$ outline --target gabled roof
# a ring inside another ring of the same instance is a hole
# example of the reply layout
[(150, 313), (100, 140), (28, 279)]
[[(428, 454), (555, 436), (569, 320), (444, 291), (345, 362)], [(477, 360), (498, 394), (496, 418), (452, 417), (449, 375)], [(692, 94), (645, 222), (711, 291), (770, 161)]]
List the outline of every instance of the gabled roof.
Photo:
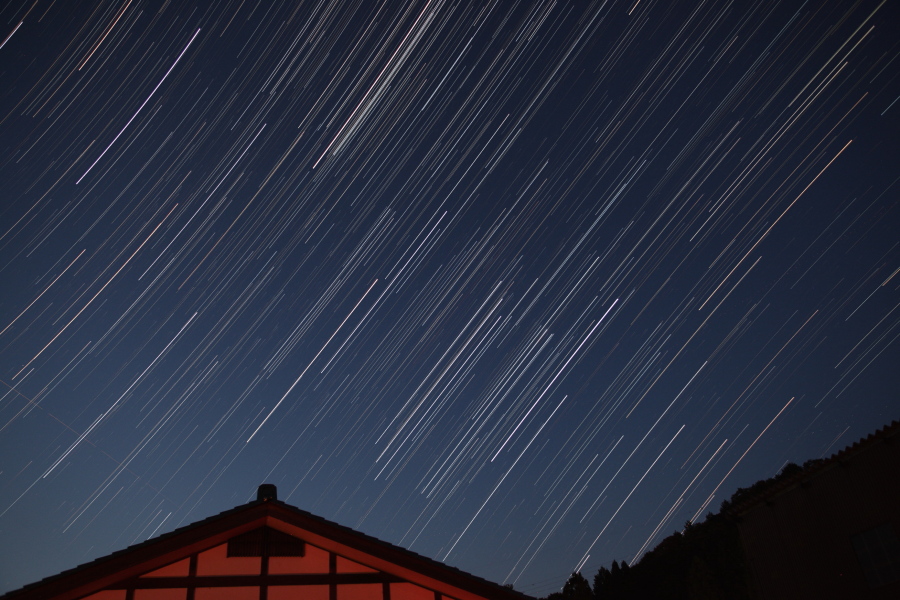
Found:
[(260, 486), (260, 497), (256, 500), (113, 553), (2, 595), (2, 600), (20, 600), (41, 598), (76, 599), (117, 585), (224, 543), (237, 536), (264, 527), (275, 529), (383, 573), (388, 581), (412, 581), (437, 593), (459, 600), (532, 600), (529, 596), (322, 518), (271, 497), (264, 497), (263, 487), (274, 492), (274, 486)]

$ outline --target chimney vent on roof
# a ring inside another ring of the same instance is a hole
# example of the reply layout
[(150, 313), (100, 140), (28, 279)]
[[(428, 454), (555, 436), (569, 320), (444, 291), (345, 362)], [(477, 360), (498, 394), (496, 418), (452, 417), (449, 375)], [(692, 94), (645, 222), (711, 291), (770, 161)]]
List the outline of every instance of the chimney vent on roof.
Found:
[(258, 487), (257, 501), (277, 500), (277, 487), (273, 484), (263, 484)]

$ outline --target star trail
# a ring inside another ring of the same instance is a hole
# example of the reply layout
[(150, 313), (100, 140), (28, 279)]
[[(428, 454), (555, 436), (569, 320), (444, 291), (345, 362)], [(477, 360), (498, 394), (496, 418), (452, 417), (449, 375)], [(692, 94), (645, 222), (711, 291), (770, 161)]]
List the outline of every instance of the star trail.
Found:
[(825, 457), (900, 416), (900, 40), (897, 2), (640, 2), (258, 1), (189, 2), (12, 0), (0, 8), (0, 533), (0, 591), (6, 591), (251, 500), (261, 482), (275, 483), (287, 503), (537, 597), (557, 590), (574, 569), (589, 576), (614, 559), (632, 562), (688, 520), (701, 520), (737, 489), (777, 473), (788, 462)]

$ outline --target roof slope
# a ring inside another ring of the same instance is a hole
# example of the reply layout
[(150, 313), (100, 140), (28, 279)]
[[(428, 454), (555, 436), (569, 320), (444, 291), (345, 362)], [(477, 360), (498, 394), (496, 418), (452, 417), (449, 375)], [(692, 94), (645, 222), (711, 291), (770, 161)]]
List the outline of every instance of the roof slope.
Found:
[(331, 546), (354, 560), (367, 560), (370, 566), (405, 580), (413, 576), (426, 580), (430, 589), (461, 600), (488, 598), (492, 600), (532, 600), (528, 596), (405, 549), (317, 516), (273, 498), (265, 498), (239, 506), (28, 585), (0, 596), (4, 600), (42, 598), (78, 598), (171, 563), (223, 543), (236, 536), (260, 527), (272, 527), (290, 532), (313, 545)]

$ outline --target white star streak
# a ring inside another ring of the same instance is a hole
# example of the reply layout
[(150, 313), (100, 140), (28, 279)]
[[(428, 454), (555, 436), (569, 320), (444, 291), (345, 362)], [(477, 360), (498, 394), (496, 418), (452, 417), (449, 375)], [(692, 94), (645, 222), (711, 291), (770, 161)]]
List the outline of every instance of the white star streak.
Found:
[(79, 184), (84, 178), (103, 157), (106, 153), (115, 143), (141, 111), (147, 103), (152, 97), (175, 67), (200, 32), (199, 28), (162, 78), (121, 130), (75, 183)]

